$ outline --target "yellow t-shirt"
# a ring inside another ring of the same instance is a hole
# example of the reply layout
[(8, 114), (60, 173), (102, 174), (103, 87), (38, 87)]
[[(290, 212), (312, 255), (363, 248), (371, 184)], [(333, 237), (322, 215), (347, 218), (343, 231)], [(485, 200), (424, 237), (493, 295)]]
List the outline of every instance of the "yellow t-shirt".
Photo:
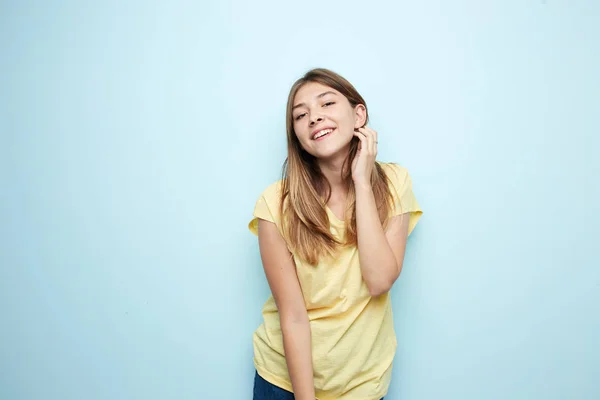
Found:
[[(323, 260), (316, 266), (310, 266), (294, 255), (298, 277), (302, 290), (311, 326), (314, 382), (318, 400), (379, 399), (387, 394), (391, 376), (392, 364), (397, 345), (389, 292), (376, 298), (371, 297), (361, 274), (357, 246), (348, 246), (340, 249), (334, 259)], [(283, 341), (276, 304), (271, 294), (264, 306), (262, 312), (264, 321), (254, 333), (253, 338), (255, 366), (259, 375), (269, 382), (291, 392), (292, 388), (284, 355)], [(409, 235), (414, 228), (422, 212), (413, 193), (411, 179), (406, 169), (395, 164), (381, 164), (393, 185), (394, 205), (392, 216), (409, 212)], [(280, 215), (280, 200), (281, 180), (267, 187), (258, 200), (248, 229), (257, 234), (258, 218), (275, 223), (281, 232)], [(343, 238), (345, 223), (327, 209), (332, 231), (338, 238)]]

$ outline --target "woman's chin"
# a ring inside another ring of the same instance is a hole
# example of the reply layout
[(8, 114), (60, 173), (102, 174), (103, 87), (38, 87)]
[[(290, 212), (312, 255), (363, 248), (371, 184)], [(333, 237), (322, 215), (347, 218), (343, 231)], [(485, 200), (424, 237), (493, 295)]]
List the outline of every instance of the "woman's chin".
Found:
[(320, 161), (326, 161), (324, 162), (334, 161), (340, 159), (345, 159), (348, 155), (350, 148), (350, 144), (346, 144), (348, 145), (342, 146), (333, 147), (326, 149), (322, 149), (319, 151), (315, 152), (314, 156)]

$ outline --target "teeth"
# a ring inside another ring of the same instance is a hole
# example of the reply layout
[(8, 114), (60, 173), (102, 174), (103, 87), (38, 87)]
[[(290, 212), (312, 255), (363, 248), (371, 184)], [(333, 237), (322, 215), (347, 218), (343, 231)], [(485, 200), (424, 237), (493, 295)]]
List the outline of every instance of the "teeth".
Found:
[(317, 135), (315, 135), (314, 139), (317, 139), (323, 136), (332, 132), (332, 129), (321, 130)]

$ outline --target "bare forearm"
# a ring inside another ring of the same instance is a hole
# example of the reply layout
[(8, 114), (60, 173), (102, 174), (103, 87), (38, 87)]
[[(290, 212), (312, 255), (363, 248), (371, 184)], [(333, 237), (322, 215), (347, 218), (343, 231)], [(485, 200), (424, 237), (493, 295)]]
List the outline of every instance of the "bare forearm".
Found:
[(386, 238), (384, 230), (380, 221), (378, 212), (373, 192), (370, 185), (356, 185), (356, 214), (358, 249), (362, 275), (372, 295), (378, 295), (388, 291), (398, 275), (398, 266), (392, 250)]
[(304, 322), (282, 322), (283, 341), (286, 361), (294, 393), (295, 399), (300, 400), (314, 400), (315, 396), (312, 361), (311, 331), (308, 319)]

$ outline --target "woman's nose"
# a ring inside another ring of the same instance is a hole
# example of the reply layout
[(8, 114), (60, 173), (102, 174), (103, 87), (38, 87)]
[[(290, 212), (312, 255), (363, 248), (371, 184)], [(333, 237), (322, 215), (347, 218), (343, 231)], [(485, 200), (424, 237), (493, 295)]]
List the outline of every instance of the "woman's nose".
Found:
[(314, 116), (316, 117), (311, 118), (310, 125), (313, 126), (318, 122), (322, 121), (322, 117), (318, 116)]

